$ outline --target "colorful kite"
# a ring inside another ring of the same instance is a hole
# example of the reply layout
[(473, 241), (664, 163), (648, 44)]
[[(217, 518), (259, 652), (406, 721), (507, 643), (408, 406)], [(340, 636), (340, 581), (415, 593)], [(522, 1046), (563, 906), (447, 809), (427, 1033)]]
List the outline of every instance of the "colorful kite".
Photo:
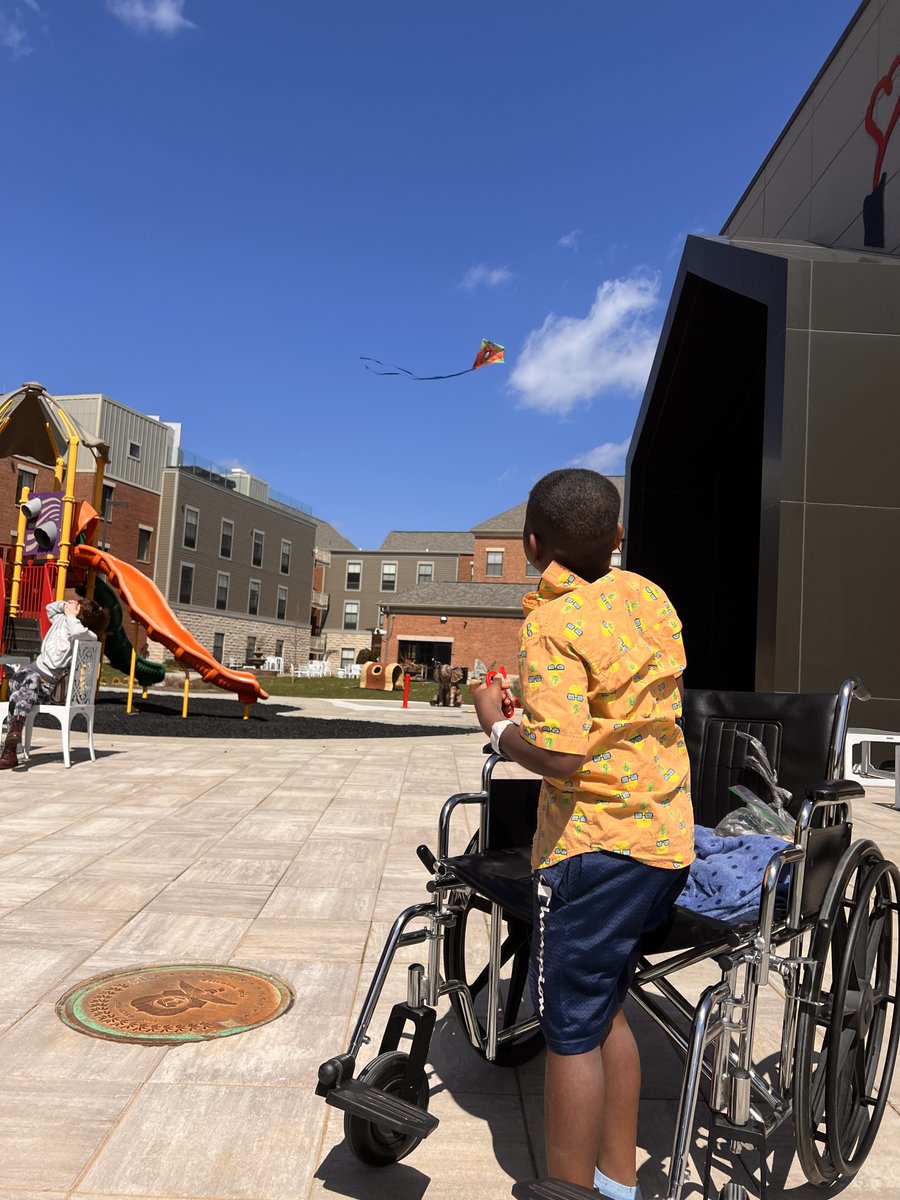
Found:
[[(389, 376), (404, 375), (413, 380), (420, 381), (442, 380), (461, 376), (476, 370), (485, 365), (504, 362), (505, 351), (503, 346), (483, 338), (481, 346), (472, 366), (466, 370), (448, 374), (428, 376), (421, 376), (401, 367), (395, 367), (373, 358), (361, 356), (361, 360), (365, 363), (367, 369), (378, 375)], [(392, 367), (386, 370), (375, 370), (369, 363), (374, 363), (381, 367)]]

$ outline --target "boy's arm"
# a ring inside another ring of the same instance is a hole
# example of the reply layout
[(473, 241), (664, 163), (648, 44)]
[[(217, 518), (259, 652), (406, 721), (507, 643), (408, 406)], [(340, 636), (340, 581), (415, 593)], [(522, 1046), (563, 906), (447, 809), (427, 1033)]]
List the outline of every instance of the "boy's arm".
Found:
[[(539, 747), (522, 737), (518, 725), (505, 727), (498, 743), (504, 756), (538, 775), (553, 778), (566, 778), (580, 769), (584, 760), (583, 755), (560, 752)], [(484, 732), (489, 736), (495, 723), (506, 718), (502, 708), (503, 691), (500, 677), (496, 677), (490, 685), (476, 688), (473, 693), (473, 701), (479, 721)]]

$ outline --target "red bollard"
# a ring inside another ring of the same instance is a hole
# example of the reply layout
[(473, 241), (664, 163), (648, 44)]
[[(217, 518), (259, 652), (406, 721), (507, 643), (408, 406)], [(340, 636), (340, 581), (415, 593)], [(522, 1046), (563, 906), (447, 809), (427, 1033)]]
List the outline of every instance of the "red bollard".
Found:
[(408, 672), (404, 676), (404, 692), (402, 706), (404, 708), (408, 708), (408, 704), (410, 681), (411, 676)]

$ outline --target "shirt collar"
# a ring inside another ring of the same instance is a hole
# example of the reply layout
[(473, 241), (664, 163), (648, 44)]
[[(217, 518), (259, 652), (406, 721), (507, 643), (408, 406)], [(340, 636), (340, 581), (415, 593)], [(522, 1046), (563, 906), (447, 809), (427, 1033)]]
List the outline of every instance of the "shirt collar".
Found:
[(567, 568), (554, 561), (547, 568), (542, 575), (537, 590), (526, 595), (523, 600), (523, 607), (526, 616), (537, 607), (586, 585), (584, 580)]

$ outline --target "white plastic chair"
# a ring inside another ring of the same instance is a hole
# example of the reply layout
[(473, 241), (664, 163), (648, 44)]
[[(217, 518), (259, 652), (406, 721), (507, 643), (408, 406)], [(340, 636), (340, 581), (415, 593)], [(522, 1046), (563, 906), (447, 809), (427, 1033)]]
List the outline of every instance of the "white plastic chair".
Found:
[(35, 717), (41, 712), (59, 722), (61, 728), (64, 763), (66, 768), (71, 768), (70, 743), (70, 733), (74, 718), (80, 715), (84, 717), (87, 728), (89, 753), (92, 761), (96, 759), (93, 742), (93, 731), (96, 690), (101, 661), (101, 643), (90, 634), (79, 634), (73, 641), (73, 657), (69, 672), (65, 703), (61, 705), (39, 704), (32, 709), (26, 721), (22, 744), (26, 761), (30, 756), (31, 741)]

